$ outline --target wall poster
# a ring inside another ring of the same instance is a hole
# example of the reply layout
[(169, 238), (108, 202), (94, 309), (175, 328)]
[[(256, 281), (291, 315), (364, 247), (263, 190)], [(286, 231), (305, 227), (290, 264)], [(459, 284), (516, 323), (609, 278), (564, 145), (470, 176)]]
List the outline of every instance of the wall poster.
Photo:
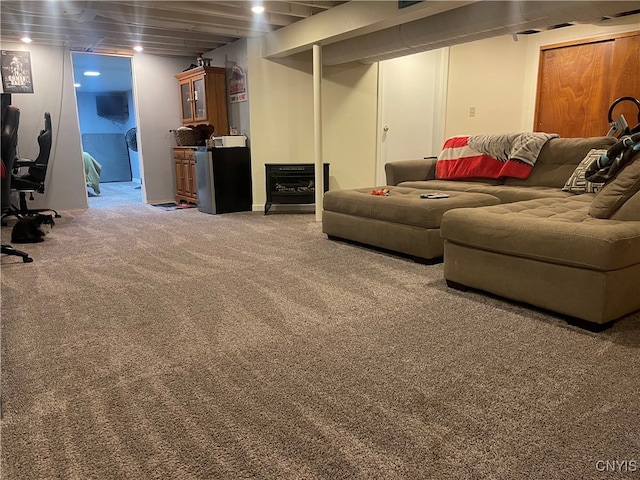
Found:
[(232, 68), (231, 76), (229, 80), (229, 88), (230, 102), (235, 103), (242, 102), (247, 100), (246, 85), (246, 77), (244, 71), (238, 65), (234, 65)]
[(30, 51), (12, 51), (2, 50), (0, 53), (0, 65), (3, 89), (4, 93), (33, 93), (33, 86), (31, 64)]

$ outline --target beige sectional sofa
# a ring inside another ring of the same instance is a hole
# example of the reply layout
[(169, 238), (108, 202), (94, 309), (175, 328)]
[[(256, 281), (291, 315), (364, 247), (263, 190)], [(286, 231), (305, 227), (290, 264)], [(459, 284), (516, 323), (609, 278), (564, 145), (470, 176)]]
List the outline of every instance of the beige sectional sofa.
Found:
[[(608, 326), (610, 322), (640, 308), (640, 153), (615, 178), (596, 193), (579, 194), (563, 191), (563, 187), (578, 165), (591, 149), (607, 149), (617, 141), (610, 137), (576, 139), (553, 138), (545, 144), (528, 179), (456, 181), (435, 179), (435, 159), (394, 162), (386, 165), (389, 197), (371, 196), (371, 189), (328, 191), (324, 198), (323, 231), (331, 238), (346, 239), (429, 260), (444, 254), (444, 275), (449, 285), (461, 289), (472, 288), (567, 315), (596, 330)], [(422, 200), (419, 194), (425, 192), (445, 192), (451, 196), (443, 200)]]

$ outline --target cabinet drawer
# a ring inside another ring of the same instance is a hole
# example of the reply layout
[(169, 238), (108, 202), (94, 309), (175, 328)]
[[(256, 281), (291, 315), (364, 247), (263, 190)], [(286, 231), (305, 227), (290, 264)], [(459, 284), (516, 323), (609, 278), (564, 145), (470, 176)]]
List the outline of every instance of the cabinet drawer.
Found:
[(185, 159), (186, 160), (195, 160), (195, 150), (191, 148), (186, 148), (182, 147), (184, 148), (175, 148), (173, 149), (174, 159), (179, 160)]

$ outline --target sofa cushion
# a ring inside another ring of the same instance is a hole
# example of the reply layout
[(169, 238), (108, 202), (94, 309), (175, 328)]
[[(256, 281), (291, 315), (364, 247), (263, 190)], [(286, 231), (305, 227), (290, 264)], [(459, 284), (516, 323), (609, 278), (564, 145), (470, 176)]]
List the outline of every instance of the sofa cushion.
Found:
[(640, 221), (640, 191), (639, 191), (625, 202), (613, 215), (609, 218), (613, 220), (634, 221)]
[(491, 181), (487, 180), (479, 181), (459, 181), (437, 180), (421, 181), (403, 182), (399, 185), (407, 188), (422, 189), (427, 190), (454, 191), (474, 193), (482, 193), (492, 195), (498, 198), (500, 202), (505, 203), (542, 198), (566, 198), (574, 195), (568, 192), (564, 192), (557, 188), (538, 186), (531, 186), (527, 187), (517, 186), (508, 186), (502, 185), (497, 181)]
[(456, 192), (449, 192), (449, 198), (437, 199), (426, 199), (420, 198), (420, 194), (426, 191), (394, 186), (388, 187), (389, 191), (388, 196), (371, 195), (372, 188), (366, 188), (328, 191), (323, 198), (323, 209), (357, 217), (369, 218), (387, 222), (404, 224), (424, 228), (436, 229), (440, 227), (440, 222), (443, 214), (447, 209), (463, 207), (473, 207), (498, 204), (499, 200), (491, 195)]
[(544, 144), (534, 168), (529, 177), (524, 180), (509, 178), (505, 179), (504, 185), (521, 186), (540, 186), (562, 188), (577, 166), (591, 149), (607, 149), (616, 143), (617, 139), (613, 137), (590, 137), (588, 138), (557, 138), (551, 139)]
[(531, 186), (527, 187), (515, 186), (499, 185), (490, 187), (484, 186), (475, 186), (465, 191), (469, 192), (490, 194), (500, 199), (501, 203), (507, 203), (546, 198), (556, 198), (560, 199), (569, 197), (574, 195), (568, 192), (564, 192), (557, 188), (541, 186)]
[(595, 193), (605, 183), (596, 183), (586, 180), (585, 173), (588, 167), (594, 162), (599, 160), (603, 153), (607, 153), (607, 149), (592, 149), (579, 164), (561, 190), (577, 194), (590, 193)]
[(602, 187), (594, 198), (589, 210), (590, 215), (596, 218), (606, 219), (611, 217), (631, 198), (640, 190), (640, 152), (638, 152), (627, 164), (623, 166), (616, 176)]
[(593, 195), (582, 195), (561, 199), (541, 199), (472, 209), (466, 208), (451, 210), (442, 215), (441, 236), (448, 241), (488, 251), (552, 263), (604, 271), (623, 268), (640, 263), (640, 223), (634, 222), (596, 219), (587, 215)]
[(482, 187), (495, 185), (499, 185), (502, 183), (498, 180), (464, 181), (436, 180), (423, 180), (421, 181), (409, 181), (400, 183), (399, 186), (408, 188), (432, 190), (461, 191), (466, 191), (471, 188), (478, 187)]

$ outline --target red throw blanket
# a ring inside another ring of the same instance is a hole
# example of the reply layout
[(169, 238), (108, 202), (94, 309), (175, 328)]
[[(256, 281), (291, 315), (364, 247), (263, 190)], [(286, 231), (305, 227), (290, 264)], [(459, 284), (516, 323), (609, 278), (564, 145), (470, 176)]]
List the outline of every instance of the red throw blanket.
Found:
[(519, 134), (468, 136), (452, 137), (446, 141), (436, 164), (436, 178), (441, 179), (454, 180), (461, 179), (480, 178), (495, 179), (507, 177), (526, 179), (531, 172), (544, 143), (551, 138), (558, 137), (554, 134), (538, 133), (524, 133)]

